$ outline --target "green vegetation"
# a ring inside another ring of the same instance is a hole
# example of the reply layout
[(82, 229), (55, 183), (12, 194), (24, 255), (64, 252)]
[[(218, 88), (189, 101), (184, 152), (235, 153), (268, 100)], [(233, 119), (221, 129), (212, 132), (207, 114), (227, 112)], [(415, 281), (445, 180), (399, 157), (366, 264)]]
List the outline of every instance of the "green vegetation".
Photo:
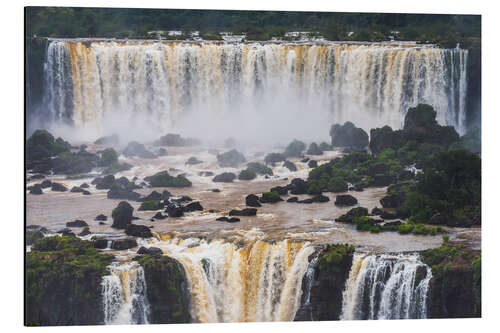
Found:
[(257, 174), (273, 176), (273, 172), (272, 169), (260, 163), (256, 162), (251, 162), (247, 164), (247, 170), (252, 171)]
[(107, 148), (101, 152), (100, 160), (98, 162), (98, 166), (108, 167), (114, 164), (117, 164), (118, 160), (118, 155), (114, 149), (112, 148)]
[(262, 196), (260, 200), (263, 203), (274, 203), (282, 200), (280, 196), (277, 192), (273, 191), (269, 192), (266, 192), (262, 193)]
[[(214, 32), (229, 31), (234, 33), (247, 32), (247, 40), (268, 40), (274, 36), (283, 36), (286, 31), (316, 31), (330, 40), (348, 40), (371, 41), (387, 40), (391, 35), (400, 40), (416, 40), (422, 42), (437, 42), (446, 47), (455, 47), (457, 42), (466, 43), (472, 38), (481, 38), (481, 17), (477, 15), (396, 14), (382, 13), (291, 12), (277, 11), (196, 10), (170, 9), (84, 8), (53, 7), (27, 7), (26, 12), (26, 36), (69, 37), (152, 37), (146, 33), (150, 31), (178, 29), (184, 31), (199, 30), (201, 35), (212, 39), (217, 38)], [(169, 38), (182, 39), (186, 36), (174, 36)], [(355, 32), (351, 36), (347, 35), (350, 31)]]
[(152, 176), (146, 177), (145, 180), (149, 182), (152, 187), (188, 187), (193, 185), (185, 176), (181, 175), (174, 177), (169, 175), (167, 171), (159, 172)]
[(337, 124), (332, 125), (330, 131), (331, 141), (333, 147), (352, 147), (356, 149), (363, 149), (368, 146), (369, 140), (368, 135), (363, 129), (356, 127), (352, 122), (346, 121), (343, 125)]
[(265, 164), (270, 165), (280, 162), (285, 161), (286, 157), (285, 158), (284, 154), (278, 153), (270, 153), (266, 155), (264, 160), (265, 162)]
[(162, 209), (164, 207), (159, 203), (161, 202), (153, 200), (149, 200), (141, 203), (140, 207), (137, 209), (140, 211), (154, 211)]
[(252, 180), (256, 178), (256, 173), (252, 170), (247, 168), (247, 169), (241, 171), (238, 177), (238, 179), (243, 180)]
[(68, 153), (71, 146), (69, 143), (60, 138), (55, 139), (52, 134), (45, 130), (36, 130), (26, 142), (26, 151), (27, 157), (26, 161), (27, 165), (26, 166), (28, 170), (31, 169), (35, 172), (48, 173), (52, 168), (53, 160), (50, 158), (62, 153)]
[(475, 281), (480, 283), (481, 273), (481, 252), (469, 249), (465, 244), (459, 243), (452, 243), (446, 242), (437, 248), (429, 249), (421, 252), (422, 261), (431, 267), (434, 275), (438, 276), (444, 274), (454, 265), (466, 266), (473, 270)]
[(111, 164), (106, 168), (102, 171), (103, 176), (104, 175), (111, 175), (120, 172), (130, 170), (133, 166), (130, 164), (125, 162), (123, 163), (115, 162)]
[(294, 140), (287, 146), (283, 154), (285, 158), (294, 157), (300, 157), (303, 155), (303, 151), (307, 148), (304, 142), (298, 140)]
[(329, 244), (322, 253), (319, 258), (318, 264), (320, 268), (335, 272), (339, 272), (342, 266), (348, 263), (348, 257), (352, 256), (354, 252), (354, 246), (347, 244)]

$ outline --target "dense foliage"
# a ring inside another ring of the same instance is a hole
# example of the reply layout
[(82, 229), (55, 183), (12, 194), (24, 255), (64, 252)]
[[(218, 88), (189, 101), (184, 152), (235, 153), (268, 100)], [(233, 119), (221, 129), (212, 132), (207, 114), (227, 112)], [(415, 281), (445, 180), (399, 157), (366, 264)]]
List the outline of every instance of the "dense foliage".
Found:
[(306, 12), (214, 10), (152, 9), (44, 7), (27, 7), (26, 12), (26, 36), (73, 37), (146, 37), (148, 31), (180, 29), (184, 31), (199, 30), (201, 35), (213, 39), (218, 39), (214, 32), (226, 31), (247, 33), (247, 38), (253, 40), (268, 40), (274, 36), (283, 36), (286, 31), (316, 31), (330, 40), (350, 40), (371, 41), (386, 40), (389, 35), (404, 40), (415, 40), (427, 42), (441, 42), (454, 48), (456, 42), (472, 37), (481, 37), (481, 17), (476, 15), (357, 13)]

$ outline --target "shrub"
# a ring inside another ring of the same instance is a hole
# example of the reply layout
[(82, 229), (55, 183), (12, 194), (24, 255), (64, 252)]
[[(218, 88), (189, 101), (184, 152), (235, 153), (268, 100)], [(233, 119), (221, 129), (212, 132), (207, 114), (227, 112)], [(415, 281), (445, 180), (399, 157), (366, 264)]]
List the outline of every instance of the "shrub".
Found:
[(137, 209), (140, 211), (153, 211), (157, 210), (162, 209), (162, 208), (159, 201), (152, 200), (148, 200), (141, 203), (140, 207)]
[(408, 234), (412, 232), (414, 228), (414, 225), (410, 224), (401, 224), (398, 228), (398, 232), (401, 234)]
[(268, 175), (272, 176), (274, 174), (273, 173), (272, 169), (260, 163), (256, 162), (251, 162), (247, 164), (247, 170), (253, 171), (254, 173), (264, 175)]
[(252, 180), (256, 178), (256, 173), (253, 171), (247, 168), (247, 169), (241, 171), (238, 177), (238, 179), (243, 180)]
[(112, 148), (108, 148), (101, 152), (100, 160), (98, 162), (98, 166), (108, 167), (109, 166), (118, 162), (118, 155), (114, 149)]
[(169, 175), (167, 171), (163, 171), (155, 174), (155, 175), (144, 178), (145, 180), (149, 182), (152, 187), (188, 187), (193, 184), (183, 175), (179, 175), (176, 177)]

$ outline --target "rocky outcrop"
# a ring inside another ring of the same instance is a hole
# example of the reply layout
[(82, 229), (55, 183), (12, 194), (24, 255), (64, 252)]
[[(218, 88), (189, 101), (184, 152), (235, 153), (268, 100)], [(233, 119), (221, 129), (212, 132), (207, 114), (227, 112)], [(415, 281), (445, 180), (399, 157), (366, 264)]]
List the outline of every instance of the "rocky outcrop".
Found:
[(225, 172), (223, 173), (218, 175), (213, 178), (213, 182), (233, 182), (233, 181), (236, 177), (235, 173)]
[(338, 195), (336, 196), (335, 205), (337, 205), (352, 206), (357, 204), (358, 202), (356, 198), (351, 195)]
[(359, 149), (363, 149), (368, 146), (368, 135), (363, 129), (356, 127), (352, 122), (346, 122), (342, 125), (338, 124), (332, 125), (330, 130), (331, 142), (333, 147), (347, 147), (359, 150)]
[(144, 225), (128, 224), (125, 230), (125, 233), (130, 236), (145, 238), (149, 238), (153, 236), (150, 230), (151, 229)]
[(245, 202), (247, 206), (254, 207), (261, 207), (261, 205), (259, 201), (259, 197), (258, 196), (254, 194), (250, 194), (245, 198)]
[(139, 143), (135, 141), (131, 141), (126, 147), (123, 152), (123, 155), (129, 157), (136, 157), (148, 159), (151, 159), (156, 157), (156, 155), (150, 151), (146, 149), (144, 145)]
[(155, 255), (150, 255), (146, 254), (137, 259), (144, 270), (147, 289), (148, 300), (151, 307), (150, 320), (151, 324), (183, 323), (187, 323), (191, 322), (189, 307), (190, 300), (185, 270), (179, 262), (167, 256)]
[(118, 204), (118, 205), (112, 212), (113, 223), (112, 226), (114, 228), (121, 229), (125, 229), (127, 225), (131, 223), (133, 215), (132, 216), (134, 208), (128, 203), (129, 202), (123, 201)]
[(234, 149), (227, 152), (220, 154), (217, 155), (217, 160), (220, 167), (231, 167), (235, 168), (239, 166), (241, 164), (246, 162), (246, 160), (243, 154), (238, 151)]

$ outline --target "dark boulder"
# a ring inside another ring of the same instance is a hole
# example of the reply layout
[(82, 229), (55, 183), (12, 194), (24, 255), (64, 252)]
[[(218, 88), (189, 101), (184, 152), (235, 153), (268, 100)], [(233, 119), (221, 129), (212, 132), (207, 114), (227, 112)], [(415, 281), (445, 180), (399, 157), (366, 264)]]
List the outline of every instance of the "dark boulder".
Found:
[(80, 227), (85, 227), (89, 225), (84, 221), (82, 220), (74, 220), (74, 221), (66, 223), (66, 227), (75, 227), (79, 228)]
[(293, 172), (298, 170), (297, 167), (294, 163), (287, 160), (283, 163), (283, 167), (284, 167), (288, 169)]
[(336, 196), (335, 205), (341, 205), (352, 206), (357, 204), (358, 202), (356, 198), (351, 195), (338, 195)]
[(240, 219), (236, 217), (232, 217), (228, 219), (227, 222), (231, 223), (240, 222)]
[(275, 203), (283, 200), (279, 195), (277, 192), (264, 192), (261, 197), (260, 200), (261, 203)]
[(96, 185), (96, 189), (111, 189), (111, 188), (115, 182), (115, 177), (112, 175), (108, 175), (102, 178), (98, 178), (98, 179), (95, 184)]
[(230, 167), (235, 168), (239, 166), (241, 164), (246, 162), (246, 160), (243, 154), (238, 151), (234, 149), (227, 152), (220, 154), (217, 155), (217, 160), (220, 167)]
[(202, 211), (203, 211), (203, 206), (199, 203), (201, 202), (195, 201), (190, 203), (183, 207), (184, 211), (185, 212)]
[(139, 143), (135, 141), (131, 141), (122, 152), (124, 156), (129, 157), (137, 157), (147, 159), (151, 159), (156, 157), (156, 155), (150, 151), (146, 149), (144, 145)]
[(163, 253), (163, 252), (160, 248), (156, 247), (151, 247), (147, 248), (143, 246), (141, 246), (136, 253), (139, 254), (143, 254), (158, 255), (162, 255)]
[(312, 199), (313, 202), (317, 202), (321, 203), (328, 202), (330, 201), (329, 197), (325, 196), (321, 194), (314, 196)]
[(198, 173), (199, 176), (206, 177), (213, 176), (214, 174), (213, 172), (209, 171), (202, 171)]
[(101, 137), (97, 139), (94, 143), (96, 144), (103, 145), (118, 145), (120, 141), (118, 135), (114, 134), (113, 135)]
[(246, 209), (238, 210), (231, 210), (228, 215), (231, 216), (255, 216), (257, 213), (257, 209), (253, 208), (244, 208)]
[(252, 180), (256, 178), (257, 176), (255, 172), (249, 169), (244, 169), (246, 170), (242, 170), (238, 176), (238, 179), (241, 180)]
[(59, 183), (55, 182), (53, 182), (51, 188), (52, 191), (63, 192), (68, 191), (67, 187)]
[(272, 169), (260, 163), (256, 162), (251, 162), (247, 164), (247, 170), (253, 171), (254, 173), (262, 175), (269, 175), (269, 176), (273, 175), (273, 173)]
[(233, 181), (236, 177), (235, 173), (225, 172), (223, 173), (218, 175), (213, 178), (213, 182), (233, 182)]
[(224, 216), (216, 218), (216, 221), (221, 221), (226, 222), (230, 219), (228, 217)]
[(261, 207), (258, 196), (254, 194), (249, 194), (251, 195), (246, 196), (245, 201), (246, 205), (252, 207)]
[(75, 193), (81, 193), (85, 190), (79, 187), (75, 186), (71, 188), (70, 192)]
[(283, 154), (286, 158), (295, 157), (301, 157), (303, 156), (302, 152), (306, 149), (306, 145), (303, 142), (298, 140), (294, 140), (287, 146)]
[(52, 181), (51, 181), (47, 179), (45, 180), (43, 180), (40, 185), (41, 185), (41, 188), (50, 188), (52, 185)]
[(34, 185), (29, 187), (29, 194), (39, 195), (43, 194), (42, 188), (40, 184), (34, 184)]
[(107, 221), (107, 216), (102, 214), (100, 214), (96, 216), (94, 220), (99, 221)]
[(144, 238), (149, 238), (153, 236), (150, 230), (151, 229), (144, 225), (128, 224), (125, 230), (125, 233), (130, 236), (132, 236)]
[(376, 207), (372, 209), (371, 214), (374, 215), (380, 215), (384, 213), (384, 210), (381, 209), (377, 207)]
[(156, 145), (165, 146), (173, 146), (180, 147), (189, 146), (193, 146), (201, 144), (201, 143), (198, 139), (190, 138), (184, 138), (180, 136), (182, 135), (177, 134), (169, 133), (164, 136), (160, 137), (160, 139), (156, 141), (155, 142)]
[(309, 186), (307, 182), (300, 178), (296, 178), (291, 181), (291, 182), (289, 186), (290, 190), (290, 193), (294, 195), (307, 194), (308, 192)]
[(312, 204), (314, 202), (312, 198), (308, 198), (301, 200), (297, 201), (298, 203), (305, 204)]
[(137, 243), (135, 238), (133, 238), (129, 237), (131, 238), (126, 238), (115, 240), (112, 241), (111, 245), (111, 249), (118, 250), (126, 250), (132, 248), (137, 247)]
[(166, 206), (166, 210), (165, 211), (168, 215), (168, 217), (174, 218), (178, 217), (182, 217), (184, 215), (184, 211), (183, 207), (177, 204), (171, 203)]
[(185, 163), (187, 165), (194, 165), (203, 163), (203, 161), (197, 159), (197, 158), (193, 156), (189, 158)]
[(309, 168), (315, 168), (319, 165), (318, 164), (316, 160), (309, 160), (309, 162), (307, 164)]
[(174, 177), (170, 175), (167, 171), (162, 171), (150, 176), (143, 179), (148, 182), (149, 182), (152, 187), (188, 187), (192, 185), (192, 184), (185, 176), (181, 175)]
[(368, 146), (368, 135), (363, 129), (356, 127), (353, 123), (349, 122), (345, 122), (344, 125), (336, 124), (332, 126), (330, 130), (331, 141), (333, 147), (351, 147), (355, 149), (362, 149)]
[(354, 218), (358, 217), (367, 216), (368, 214), (368, 209), (363, 207), (355, 207), (357, 208), (353, 208), (346, 213), (337, 218), (335, 221), (352, 223), (354, 219)]
[(59, 233), (63, 235), (64, 236), (74, 236), (72, 237), (76, 236), (72, 231), (72, 230), (68, 228), (64, 228), (62, 229), (57, 231), (57, 233)]
[(148, 195), (142, 198), (141, 200), (144, 201), (148, 201), (152, 200), (155, 201), (159, 201), (164, 200), (164, 198), (162, 194), (156, 191), (153, 191)]
[(108, 248), (108, 244), (109, 240), (102, 238), (98, 238), (93, 240), (92, 241), (93, 247), (99, 249), (104, 249)]
[(124, 187), (118, 184), (114, 184), (107, 193), (107, 198), (110, 199), (118, 199), (136, 201), (140, 201), (142, 196), (138, 193)]
[(299, 198), (297, 197), (290, 197), (290, 198), (285, 201), (292, 203), (295, 203), (299, 201)]
[(77, 235), (83, 237), (83, 236), (87, 236), (87, 235), (91, 234), (91, 233), (88, 227), (86, 227)]
[(82, 183), (79, 187), (83, 189), (91, 187), (89, 185), (89, 184), (86, 183)]
[(163, 219), (167, 218), (167, 216), (162, 214), (161, 212), (157, 212), (153, 217), (155, 219), (163, 220)]
[(273, 165), (279, 162), (285, 161), (286, 159), (287, 158), (283, 155), (285, 154), (277, 153), (270, 153), (266, 155), (264, 161), (266, 165)]
[(277, 186), (270, 189), (270, 192), (275, 192), (279, 194), (280, 195), (287, 195), (289, 190), (287, 186)]
[(91, 193), (89, 191), (85, 190), (81, 193), (84, 195), (90, 195)]
[(114, 228), (121, 229), (125, 229), (128, 224), (131, 224), (133, 213), (134, 208), (127, 202), (125, 201), (121, 201), (116, 208), (113, 209), (112, 214), (113, 222), (112, 227)]

